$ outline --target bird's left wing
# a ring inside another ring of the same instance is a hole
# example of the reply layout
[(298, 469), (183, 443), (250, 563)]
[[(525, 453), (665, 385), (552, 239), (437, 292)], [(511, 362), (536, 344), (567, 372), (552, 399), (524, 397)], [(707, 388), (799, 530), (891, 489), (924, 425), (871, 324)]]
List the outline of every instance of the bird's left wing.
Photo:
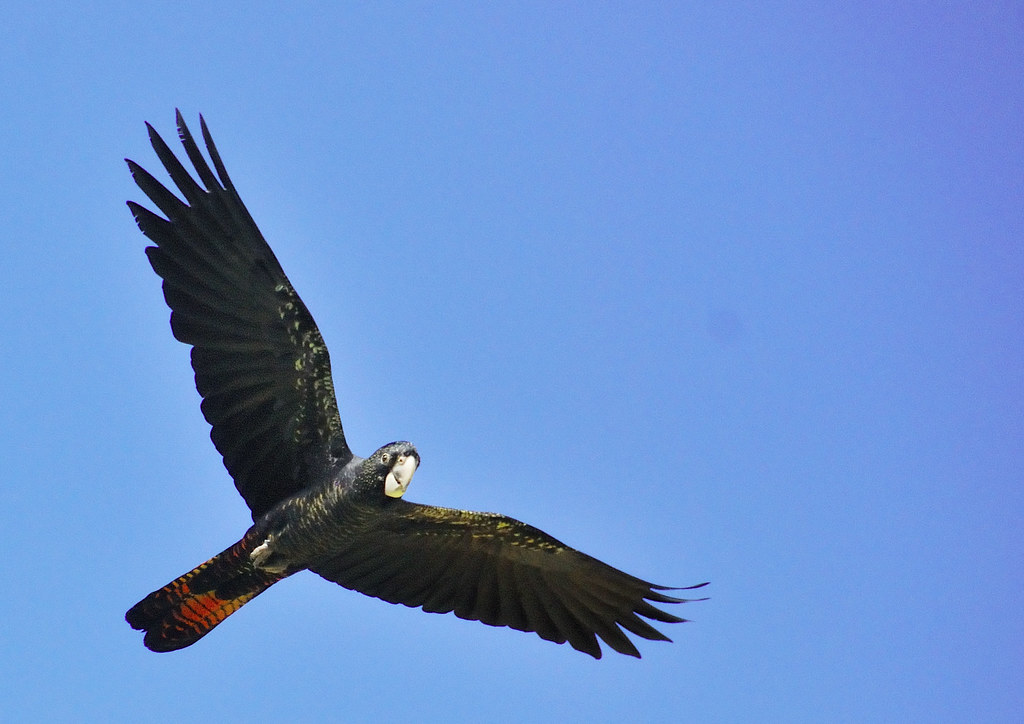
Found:
[(128, 204), (142, 232), (157, 245), (145, 250), (154, 269), (163, 279), (164, 296), (171, 311), (171, 328), (176, 339), (193, 346), (191, 357), (204, 415), (212, 427), (211, 437), (255, 519), (281, 500), (322, 478), (328, 468), (352, 460), (338, 413), (327, 350), (317, 327), (234, 188), (202, 117), (201, 130), (217, 175), (209, 167), (179, 112), (177, 116), (178, 134), (203, 186), (198, 184), (158, 134), (148, 125), (151, 144), (185, 201), (179, 199), (136, 163), (127, 161), (135, 181), (166, 219), (129, 200)]
[(689, 600), (663, 594), (667, 589), (636, 578), (564, 544), (536, 528), (506, 516), (449, 509), (393, 500), (367, 525), (355, 525), (360, 531), (331, 559), (310, 569), (327, 579), (370, 596), (436, 613), (454, 612), (458, 617), (535, 633), (558, 644), (567, 641), (575, 648), (600, 659), (601, 651), (597, 636), (619, 653), (641, 656), (622, 629), (649, 640), (670, 640), (641, 617), (668, 623), (685, 621), (655, 607), (650, 603), (681, 603)]

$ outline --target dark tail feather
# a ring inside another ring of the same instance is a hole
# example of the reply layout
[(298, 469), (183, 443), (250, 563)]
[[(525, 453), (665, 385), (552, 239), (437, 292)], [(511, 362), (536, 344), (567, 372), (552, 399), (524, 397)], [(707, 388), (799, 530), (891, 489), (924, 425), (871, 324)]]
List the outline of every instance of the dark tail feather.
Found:
[(135, 629), (146, 631), (144, 645), (152, 651), (163, 652), (176, 650), (192, 645), (240, 607), (283, 577), (257, 568), (251, 563), (250, 554), (261, 540), (251, 531), (236, 544), (160, 589), (152, 593), (129, 610), (125, 620)]

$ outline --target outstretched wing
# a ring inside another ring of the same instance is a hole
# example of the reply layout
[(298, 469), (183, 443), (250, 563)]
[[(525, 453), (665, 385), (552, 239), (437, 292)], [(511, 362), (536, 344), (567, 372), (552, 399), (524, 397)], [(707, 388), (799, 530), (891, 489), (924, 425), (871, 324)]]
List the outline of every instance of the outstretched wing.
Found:
[(454, 510), (394, 500), (375, 518), (372, 527), (347, 541), (342, 552), (311, 570), (327, 579), (370, 596), (436, 613), (453, 612), (460, 618), (537, 633), (542, 638), (559, 643), (569, 642), (576, 649), (600, 659), (601, 651), (597, 636), (619, 653), (641, 656), (623, 629), (648, 640), (670, 640), (641, 617), (668, 623), (685, 621), (655, 607), (650, 603), (680, 603), (690, 601), (658, 592), (670, 589), (643, 581), (567, 546), (538, 529), (503, 515)]
[(201, 131), (217, 175), (211, 170), (178, 111), (176, 115), (179, 136), (203, 186), (199, 185), (153, 128), (147, 124), (152, 146), (186, 202), (182, 201), (136, 163), (126, 159), (135, 181), (166, 219), (129, 200), (128, 204), (142, 232), (157, 245), (145, 250), (154, 269), (163, 279), (164, 297), (171, 310), (171, 328), (176, 339), (193, 346), (191, 357), (205, 418), (212, 426), (211, 437), (255, 519), (275, 504), (320, 478), (331, 465), (352, 459), (339, 418), (326, 347), (316, 325), (235, 190), (201, 116)]

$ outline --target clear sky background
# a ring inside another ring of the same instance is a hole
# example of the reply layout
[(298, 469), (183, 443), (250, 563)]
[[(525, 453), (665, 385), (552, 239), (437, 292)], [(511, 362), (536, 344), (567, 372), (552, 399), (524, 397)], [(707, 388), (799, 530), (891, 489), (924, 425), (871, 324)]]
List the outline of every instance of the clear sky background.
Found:
[[(811, 3), (372, 3), (237, 3), (42, 3), (5, 13), (0, 52), (2, 163), (2, 515), (4, 576), (1, 582), (3, 717), (12, 720), (710, 721), (1018, 721), (1024, 706), (1024, 403), (1024, 12), (1018, 2)], [(158, 656), (122, 619), (137, 600), (237, 540), (250, 519), (207, 435), (185, 347), (173, 340), (163, 299), (124, 199), (142, 200), (121, 158), (160, 171), (142, 125), (148, 119), (173, 143), (175, 106), (195, 125), (203, 112), (237, 186), (330, 345), (341, 412), (352, 447), (364, 456), (389, 439), (412, 439), (424, 458), (409, 499), (514, 515), (620, 568), (662, 584), (710, 582), (710, 600), (680, 607), (692, 623), (664, 627), (676, 643), (641, 642), (642, 661), (607, 653), (601, 662), (529, 635), (382, 603), (304, 573), (270, 589), (191, 649)]]

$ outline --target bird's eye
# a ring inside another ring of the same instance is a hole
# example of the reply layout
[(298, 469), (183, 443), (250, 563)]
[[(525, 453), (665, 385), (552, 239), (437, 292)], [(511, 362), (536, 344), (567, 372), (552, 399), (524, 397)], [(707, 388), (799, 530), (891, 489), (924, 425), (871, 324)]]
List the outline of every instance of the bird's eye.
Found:
[(389, 454), (387, 453), (381, 453), (380, 458), (381, 463), (383, 464), (387, 464), (390, 458)]

